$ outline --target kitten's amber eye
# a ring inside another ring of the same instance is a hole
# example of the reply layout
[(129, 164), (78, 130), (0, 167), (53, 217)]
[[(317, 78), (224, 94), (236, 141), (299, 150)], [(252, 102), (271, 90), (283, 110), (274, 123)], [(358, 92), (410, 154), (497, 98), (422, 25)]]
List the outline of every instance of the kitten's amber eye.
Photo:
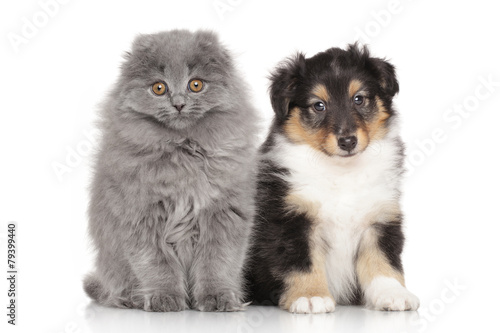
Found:
[(167, 87), (165, 83), (161, 82), (157, 82), (152, 85), (152, 89), (153, 93), (159, 96), (164, 95), (167, 90)]
[(203, 83), (201, 80), (197, 79), (194, 79), (190, 81), (188, 87), (189, 85), (189, 89), (193, 92), (197, 92), (201, 91), (203, 87)]

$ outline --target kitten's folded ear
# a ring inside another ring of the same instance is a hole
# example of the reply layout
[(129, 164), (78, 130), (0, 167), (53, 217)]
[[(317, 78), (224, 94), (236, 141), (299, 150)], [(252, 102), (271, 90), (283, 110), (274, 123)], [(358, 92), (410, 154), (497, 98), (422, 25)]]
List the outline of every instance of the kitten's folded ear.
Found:
[[(222, 66), (226, 66), (231, 69), (233, 62), (231, 54), (221, 41), (217, 33), (210, 30), (199, 30), (195, 32), (195, 38), (197, 41), (197, 47), (204, 53), (209, 57), (212, 62), (217, 63)], [(214, 57), (210, 57), (210, 55), (215, 55)]]
[(132, 49), (131, 53), (135, 53), (147, 51), (151, 49), (155, 44), (155, 36), (151, 34), (140, 34), (135, 37), (135, 38), (132, 44)]
[(214, 45), (218, 46), (220, 45), (220, 41), (218, 36), (216, 32), (209, 30), (199, 30), (195, 32), (195, 37), (198, 41), (199, 45), (203, 47), (209, 47)]
[(380, 82), (381, 82), (381, 86), (385, 93), (392, 97), (399, 92), (399, 84), (396, 75), (394, 66), (384, 59), (376, 58), (370, 58), (370, 61), (376, 72), (378, 73)]
[(295, 57), (290, 58), (280, 64), (276, 70), (270, 75), (271, 82), (270, 89), (271, 103), (277, 119), (279, 121), (285, 120), (289, 112), (290, 104), (295, 94), (298, 81), (299, 81), (306, 69), (305, 55), (299, 52)]

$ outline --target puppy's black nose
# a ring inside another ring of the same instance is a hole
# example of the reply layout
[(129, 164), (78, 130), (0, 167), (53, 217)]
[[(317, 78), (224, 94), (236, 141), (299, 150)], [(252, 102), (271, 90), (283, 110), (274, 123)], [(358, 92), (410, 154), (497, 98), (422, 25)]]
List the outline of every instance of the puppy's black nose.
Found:
[(338, 138), (338, 145), (341, 149), (349, 152), (353, 150), (356, 146), (357, 144), (357, 137), (355, 136), (349, 136), (347, 137), (342, 137)]
[(177, 104), (175, 105), (174, 105), (176, 109), (180, 112), (183, 108), (185, 105), (186, 104)]

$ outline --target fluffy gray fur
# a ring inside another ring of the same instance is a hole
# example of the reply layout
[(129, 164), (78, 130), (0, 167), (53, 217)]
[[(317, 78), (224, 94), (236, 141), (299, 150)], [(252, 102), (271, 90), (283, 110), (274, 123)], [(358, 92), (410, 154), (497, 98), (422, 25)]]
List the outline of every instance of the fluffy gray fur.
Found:
[[(95, 166), (89, 209), (89, 231), (97, 251), (95, 272), (85, 277), (84, 288), (88, 295), (102, 305), (158, 311), (178, 311), (190, 307), (203, 311), (234, 311), (242, 308), (242, 268), (248, 246), (254, 214), (256, 114), (247, 97), (247, 88), (238, 74), (229, 53), (211, 32), (201, 31), (193, 33), (178, 30), (137, 37), (121, 68), (121, 75), (102, 108), (101, 123), (102, 136)], [(157, 81), (165, 81), (169, 91), (163, 96), (156, 96), (150, 87)], [(195, 78), (205, 81), (202, 91), (195, 93), (188, 90), (188, 81)], [(173, 106), (185, 103), (181, 113)]]

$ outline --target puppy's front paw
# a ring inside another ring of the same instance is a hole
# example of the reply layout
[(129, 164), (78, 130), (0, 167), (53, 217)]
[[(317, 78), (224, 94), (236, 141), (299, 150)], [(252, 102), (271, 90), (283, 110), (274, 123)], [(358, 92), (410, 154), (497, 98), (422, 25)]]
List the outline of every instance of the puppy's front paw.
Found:
[(187, 309), (187, 303), (185, 298), (181, 296), (167, 294), (160, 292), (154, 292), (153, 294), (144, 296), (144, 310), (151, 312), (170, 312), (181, 311)]
[(419, 306), (419, 300), (415, 295), (410, 292), (398, 282), (392, 278), (393, 281), (385, 280), (388, 278), (383, 278), (384, 280), (376, 280), (381, 278), (375, 278), (372, 284), (365, 293), (365, 295), (367, 302), (367, 306), (375, 310), (390, 311), (404, 311), (417, 310)]
[(374, 302), (373, 307), (375, 310), (390, 311), (404, 311), (417, 310), (419, 306), (419, 301), (417, 297), (410, 292), (405, 289), (400, 289), (398, 290), (394, 290), (388, 291), (377, 298)]
[(318, 296), (309, 297), (300, 297), (293, 301), (288, 309), (289, 312), (294, 313), (300, 313), (304, 314), (315, 313), (327, 313), (335, 311), (335, 303), (332, 297), (326, 296), (322, 297)]
[(229, 312), (240, 311), (244, 309), (244, 305), (236, 296), (233, 292), (222, 292), (218, 293), (210, 294), (199, 297), (195, 304), (195, 308), (200, 311), (207, 312), (212, 312), (216, 311), (221, 312)]

